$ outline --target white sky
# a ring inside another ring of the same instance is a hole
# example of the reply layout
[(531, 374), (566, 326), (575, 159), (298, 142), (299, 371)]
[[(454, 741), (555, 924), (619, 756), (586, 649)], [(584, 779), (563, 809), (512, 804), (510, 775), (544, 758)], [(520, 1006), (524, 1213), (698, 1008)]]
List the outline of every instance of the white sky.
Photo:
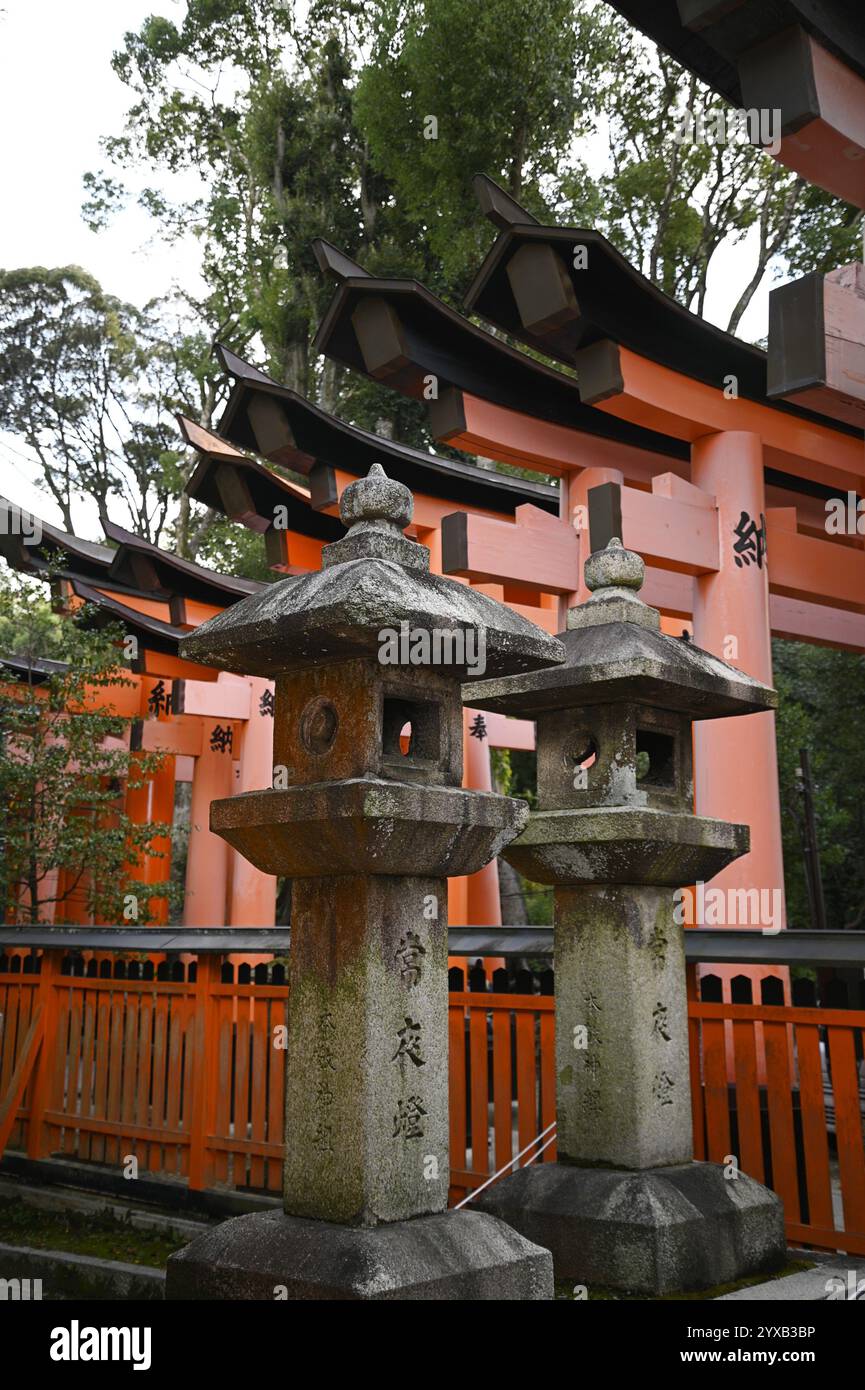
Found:
[[(83, 173), (105, 167), (99, 137), (119, 132), (131, 95), (111, 70), (110, 60), (127, 30), (136, 30), (148, 14), (182, 15), (182, 0), (0, 0), (0, 186), (6, 191), (4, 214), (0, 219), (0, 267), (80, 265), (92, 273), (110, 293), (140, 305), (178, 283), (195, 292), (200, 289), (198, 246), (193, 236), (169, 248), (154, 238), (152, 221), (133, 204), (97, 235), (89, 231), (80, 217)], [(56, 507), (35, 482), (39, 475), (19, 440), (0, 434), (0, 493), (51, 522), (61, 520)], [(751, 235), (736, 247), (723, 247), (712, 262), (706, 317), (723, 327), (756, 259)], [(766, 333), (769, 283), (765, 279), (740, 326), (740, 336), (752, 341)], [(92, 509), (82, 506), (76, 516), (76, 529), (90, 539), (103, 539)], [(132, 188), (154, 179), (143, 174), (137, 183), (123, 175)]]

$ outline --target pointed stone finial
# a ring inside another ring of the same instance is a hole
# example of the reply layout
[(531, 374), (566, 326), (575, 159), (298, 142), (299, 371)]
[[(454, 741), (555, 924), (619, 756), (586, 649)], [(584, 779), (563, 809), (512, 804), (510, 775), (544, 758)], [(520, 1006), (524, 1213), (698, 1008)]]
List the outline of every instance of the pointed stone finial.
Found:
[(614, 622), (630, 622), (657, 631), (660, 625), (660, 614), (637, 596), (645, 578), (645, 566), (641, 557), (623, 546), (621, 539), (613, 537), (604, 548), (592, 553), (585, 562), (584, 573), (586, 586), (591, 592), (590, 599), (568, 612), (567, 625), (569, 629), (591, 626)]
[(403, 535), (413, 516), (414, 503), (411, 491), (402, 483), (388, 478), (381, 464), (375, 461), (366, 476), (355, 481), (345, 488), (340, 501), (340, 517), (348, 532), (344, 538), (324, 547), (322, 554), (322, 569), (354, 559), (375, 558), (392, 561), (413, 569), (429, 569), (429, 550)]
[(344, 525), (353, 532), (358, 528), (363, 530), (374, 529), (401, 535), (413, 517), (413, 498), (409, 489), (399, 482), (389, 479), (380, 463), (374, 462), (365, 478), (359, 479), (344, 490), (340, 503), (340, 517)]

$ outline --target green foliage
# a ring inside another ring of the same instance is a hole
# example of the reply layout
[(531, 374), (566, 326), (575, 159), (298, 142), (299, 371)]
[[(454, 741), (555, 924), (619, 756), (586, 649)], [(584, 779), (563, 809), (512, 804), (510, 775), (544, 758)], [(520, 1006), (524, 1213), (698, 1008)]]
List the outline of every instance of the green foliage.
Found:
[(462, 0), (385, 0), (374, 7), (372, 56), (359, 78), (355, 110), (376, 164), (396, 190), (399, 203), (410, 219), (425, 228), (427, 247), (450, 294), (463, 290), (485, 251), (489, 235), (479, 215), (472, 189), (472, 175), (481, 170), (502, 181), (516, 198), (541, 212), (546, 208), (540, 185), (566, 162), (580, 113), (588, 103), (594, 29), (568, 0), (488, 0), (481, 6)]
[(203, 535), (196, 554), (197, 562), (225, 574), (232, 574), (265, 582), (272, 582), (281, 577), (269, 567), (265, 553), (263, 537), (259, 534), (237, 525), (225, 517), (219, 515), (214, 517), (211, 524)]
[[(123, 130), (103, 141), (113, 171), (88, 175), (85, 214), (98, 227), (128, 197), (115, 171), (139, 165), (155, 173), (195, 172), (202, 192), (186, 203), (173, 202), (154, 184), (140, 196), (168, 239), (191, 229), (200, 237), (207, 296), (199, 306), (206, 340), (221, 336), (239, 351), (261, 351), (271, 374), (349, 419), (372, 430), (387, 422), (392, 437), (424, 447), (430, 441), (422, 406), (310, 354), (310, 341), (333, 292), (314, 260), (310, 242), (323, 236), (374, 274), (419, 278), (448, 300), (458, 302), (490, 239), (472, 192), (472, 175), (481, 170), (497, 178), (534, 213), (598, 227), (660, 287), (700, 313), (703, 309), (710, 265), (721, 243), (758, 229), (758, 253), (729, 323), (735, 328), (765, 274), (787, 258), (795, 271), (852, 257), (861, 214), (803, 183), (747, 143), (684, 144), (676, 138), (681, 110), (718, 111), (721, 103), (610, 9), (591, 0), (383, 0), (314, 0), (304, 17), (283, 0), (189, 0), (181, 18), (150, 17), (124, 40), (112, 62), (132, 98)], [(597, 178), (588, 175), (584, 140), (607, 138), (610, 167)]]
[(730, 111), (723, 102), (614, 12), (602, 6), (603, 15), (595, 13), (596, 49), (602, 56), (593, 108), (607, 134), (609, 168), (597, 181), (587, 181), (582, 171), (566, 168), (561, 175), (557, 207), (559, 217), (604, 231), (623, 254), (666, 293), (702, 315), (711, 260), (724, 240), (739, 242), (752, 227), (758, 231), (757, 252), (750, 275), (731, 313), (727, 329), (733, 333), (766, 272), (786, 261), (792, 274), (830, 267), (857, 258), (862, 213), (806, 183), (738, 136), (722, 142), (681, 140), (683, 112), (690, 111), (709, 132)]
[[(142, 200), (170, 238), (192, 227), (201, 240), (204, 276), (212, 290), (203, 310), (240, 351), (259, 334), (270, 369), (280, 380), (312, 393), (314, 386), (308, 351), (311, 332), (328, 296), (311, 249), (310, 240), (319, 234), (352, 250), (358, 246), (361, 225), (356, 188), (362, 155), (352, 124), (349, 93), (350, 62), (337, 32), (304, 36), (296, 26), (291, 4), (257, 3), (253, 0), (189, 0), (182, 22), (150, 17), (137, 33), (128, 33), (114, 60), (115, 71), (134, 95), (124, 132), (105, 141), (106, 154), (120, 167), (137, 161), (157, 170), (197, 172), (202, 178), (203, 196), (187, 204), (170, 204), (156, 188), (146, 189)], [(115, 178), (91, 174), (85, 211), (92, 225), (102, 225), (121, 197)]]
[[(12, 574), (0, 583), (0, 657), (16, 655), (23, 671), (0, 666), (0, 920), (41, 921), (53, 905), (55, 921), (74, 920), (74, 897), (84, 901), (89, 915), (106, 920), (122, 921), (125, 895), (134, 893), (141, 904), (137, 921), (146, 919), (152, 892), (135, 878), (158, 825), (133, 825), (122, 810), (123, 785), (137, 786), (158, 766), (158, 755), (129, 755), (127, 736), (129, 720), (111, 713), (111, 692), (129, 681), (118, 668), (117, 643), (124, 634), (110, 627), (100, 631), (90, 628), (95, 616), (87, 606), (60, 618), (34, 583)], [(39, 680), (40, 665), (47, 660), (58, 664), (47, 680)]]
[(164, 1268), (170, 1255), (188, 1243), (189, 1235), (176, 1236), (171, 1229), (143, 1229), (132, 1224), (130, 1211), (127, 1219), (116, 1219), (107, 1207), (104, 1211), (42, 1210), (20, 1199), (16, 1197), (0, 1199), (0, 1238), (8, 1244), (52, 1251), (70, 1251), (104, 1261), (116, 1261), (155, 1268)]
[(72, 501), (82, 493), (95, 499), (103, 523), (124, 502), (134, 529), (148, 540), (158, 541), (187, 475), (181, 465), (174, 411), (181, 408), (201, 415), (210, 387), (202, 362), (207, 352), (200, 332), (184, 332), (170, 304), (151, 305), (143, 312), (106, 294), (93, 277), (76, 266), (55, 269), (29, 268), (0, 272), (0, 428), (19, 436), (38, 457), (44, 483), (62, 512), (65, 528), (73, 532)]
[[(491, 749), (491, 767), (493, 786), (499, 793), (525, 799), (533, 809), (537, 807), (536, 778), (536, 753), (503, 749)], [(553, 890), (550, 886), (533, 882), (516, 872), (526, 912), (526, 920), (533, 925), (551, 925), (553, 920)], [(508, 921), (511, 904), (503, 894), (502, 905), (504, 920)], [(544, 963), (537, 968), (546, 968)]]
[(815, 790), (815, 809), (828, 924), (829, 928), (862, 927), (865, 920), (865, 806), (861, 797), (865, 778), (865, 750), (861, 730), (861, 713), (865, 705), (865, 659), (860, 655), (776, 639), (773, 645), (774, 680), (780, 694), (777, 729), (786, 889), (790, 926), (811, 927), (799, 827), (802, 816), (801, 795), (798, 788), (799, 749), (809, 749)]

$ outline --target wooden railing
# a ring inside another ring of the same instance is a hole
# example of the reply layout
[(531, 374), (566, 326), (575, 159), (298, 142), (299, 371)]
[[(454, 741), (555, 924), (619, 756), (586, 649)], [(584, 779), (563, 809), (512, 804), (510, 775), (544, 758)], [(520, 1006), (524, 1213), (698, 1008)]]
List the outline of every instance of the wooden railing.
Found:
[[(785, 1006), (780, 980), (762, 980), (760, 1003), (751, 1002), (752, 981), (745, 977), (733, 981), (735, 1003), (721, 1003), (720, 981), (704, 975), (699, 985), (691, 974), (689, 1008), (690, 1048), (695, 1157), (721, 1162), (734, 1154), (740, 1169), (774, 1189), (783, 1200), (789, 1241), (865, 1255), (865, 1144), (862, 1137), (865, 1114), (865, 1011), (817, 1006), (811, 981), (794, 983), (794, 1006)], [(831, 989), (828, 996), (843, 1000), (844, 990)]]
[[(111, 1168), (184, 1180), (194, 1189), (229, 1187), (278, 1192), (283, 1141), (284, 1050), (279, 1044), (288, 995), (284, 965), (272, 961), (251, 967), (212, 952), (194, 960), (124, 960), (105, 952), (72, 959), (50, 948), (40, 954), (10, 949), (0, 960), (0, 1145), (38, 1159), (57, 1155)], [(785, 1003), (778, 980), (764, 980), (760, 1002), (741, 1002), (751, 982), (741, 977), (732, 1003), (721, 1003), (711, 975), (703, 978), (699, 992), (691, 966), (690, 1031), (695, 1155), (737, 1166), (775, 1189), (783, 1199), (790, 1241), (865, 1255), (865, 1149), (863, 1143), (865, 1010)], [(472, 1191), (529, 1145), (521, 1163), (535, 1158), (533, 1142), (555, 1119), (554, 997), (552, 971), (540, 978), (496, 972), (494, 992), (481, 991), (482, 971), (467, 991), (461, 970), (450, 971), (450, 1064), (452, 1201)], [(555, 1143), (538, 1160), (555, 1159)]]

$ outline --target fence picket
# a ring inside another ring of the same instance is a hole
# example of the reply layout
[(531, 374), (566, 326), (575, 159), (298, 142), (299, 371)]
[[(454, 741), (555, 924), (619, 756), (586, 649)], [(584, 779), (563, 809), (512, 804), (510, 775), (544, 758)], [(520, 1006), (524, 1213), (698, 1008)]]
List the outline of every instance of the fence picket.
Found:
[(818, 1026), (798, 1023), (795, 1030), (799, 1080), (800, 1110), (802, 1119), (804, 1156), (809, 1212), (809, 1223), (814, 1226), (831, 1229), (834, 1224), (831, 1189), (828, 1136), (825, 1109)]
[[(738, 1126), (738, 1161), (740, 1170), (760, 1182), (765, 1182), (760, 1104), (756, 1034), (753, 1021), (737, 1020), (732, 1023), (736, 1086), (736, 1111)], [(751, 981), (746, 977), (737, 977), (732, 982), (731, 992), (734, 1003), (752, 1003)]]
[(796, 1154), (792, 1108), (792, 1079), (789, 1049), (789, 1028), (787, 1022), (767, 1021), (762, 1024), (766, 1062), (767, 1096), (769, 1116), (773, 1187), (784, 1203), (786, 1220), (799, 1224), (800, 1211)]
[(490, 1173), (489, 1160), (488, 1123), (489, 1088), (487, 1038), (487, 1013), (481, 1009), (474, 1008), (469, 1010), (471, 1144), (473, 1173), (486, 1176)]
[(832, 1087), (835, 1103), (835, 1120), (839, 1167), (841, 1178), (845, 1231), (865, 1237), (865, 1151), (863, 1147), (863, 1129), (858, 1080), (854, 1029), (836, 1026), (827, 1028)]

